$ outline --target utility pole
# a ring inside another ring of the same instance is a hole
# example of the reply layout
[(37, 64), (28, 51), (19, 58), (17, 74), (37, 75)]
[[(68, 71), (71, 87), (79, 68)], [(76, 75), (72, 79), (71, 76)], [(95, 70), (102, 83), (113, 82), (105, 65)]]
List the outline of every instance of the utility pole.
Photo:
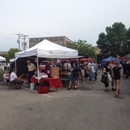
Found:
[(25, 42), (26, 38), (28, 35), (24, 35), (22, 36), (24, 41), (22, 44), (23, 48), (24, 51), (26, 48), (27, 43), (26, 45), (27, 42)]
[(20, 49), (20, 39), (23, 34), (15, 34), (18, 35), (18, 41), (17, 39), (18, 46), (19, 51)]

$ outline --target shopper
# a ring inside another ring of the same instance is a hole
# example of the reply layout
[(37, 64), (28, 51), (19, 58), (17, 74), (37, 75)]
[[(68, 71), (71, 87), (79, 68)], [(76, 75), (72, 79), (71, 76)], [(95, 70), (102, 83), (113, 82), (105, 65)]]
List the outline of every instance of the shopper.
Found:
[(113, 74), (112, 74), (115, 80), (116, 86), (116, 95), (117, 97), (120, 93), (120, 89), (119, 91), (120, 84), (121, 74), (121, 68), (119, 66), (119, 62), (116, 62), (116, 65), (113, 69)]
[[(106, 66), (103, 70), (103, 71), (107, 76), (107, 74), (111, 74), (110, 62), (108, 60), (106, 63)], [(105, 92), (110, 92), (109, 87), (108, 89), (109, 85), (109, 81), (106, 81), (105, 84)]]
[(69, 64), (69, 60), (66, 60), (66, 62), (63, 66), (63, 67), (65, 71), (70, 72), (71, 68), (72, 68), (70, 62)]
[(79, 77), (81, 74), (81, 69), (76, 67), (76, 68), (73, 69), (70, 75), (70, 79), (68, 89), (69, 90), (72, 88), (76, 90), (77, 90), (78, 82)]
[[(111, 89), (112, 91), (116, 91), (116, 84), (115, 84), (115, 80), (114, 77), (112, 76), (112, 82), (111, 82), (112, 89)], [(113, 71), (113, 68), (116, 66), (116, 60), (114, 60), (111, 62), (110, 67), (111, 67), (111, 72)], [(112, 74), (112, 73), (111, 73)]]

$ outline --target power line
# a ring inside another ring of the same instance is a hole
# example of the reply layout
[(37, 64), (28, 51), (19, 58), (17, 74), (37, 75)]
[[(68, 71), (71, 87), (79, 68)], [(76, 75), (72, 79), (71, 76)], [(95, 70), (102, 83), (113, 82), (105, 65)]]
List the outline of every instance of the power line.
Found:
[(28, 35), (22, 35), (24, 42), (22, 43), (23, 49), (24, 51), (26, 48), (27, 42), (25, 42), (26, 38)]
[(22, 34), (15, 34), (18, 35), (18, 41), (17, 39), (18, 46), (19, 51), (20, 49), (20, 38), (24, 35)]

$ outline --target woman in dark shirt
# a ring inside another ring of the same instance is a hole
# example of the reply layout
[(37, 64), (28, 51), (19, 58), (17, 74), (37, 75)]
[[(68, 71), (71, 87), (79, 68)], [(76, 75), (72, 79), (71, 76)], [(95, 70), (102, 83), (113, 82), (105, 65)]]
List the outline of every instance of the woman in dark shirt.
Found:
[[(106, 66), (103, 70), (104, 73), (108, 74), (108, 72), (111, 76), (111, 72), (110, 63), (108, 60), (106, 63)], [(109, 85), (109, 81), (108, 81), (106, 82), (105, 83), (105, 90), (106, 92), (110, 92), (109, 88), (108, 90)]]
[(116, 95), (117, 97), (120, 93), (119, 90), (121, 75), (120, 77), (121, 72), (121, 68), (119, 66), (119, 62), (116, 62), (116, 65), (113, 69), (113, 74), (112, 74), (115, 80), (116, 86)]

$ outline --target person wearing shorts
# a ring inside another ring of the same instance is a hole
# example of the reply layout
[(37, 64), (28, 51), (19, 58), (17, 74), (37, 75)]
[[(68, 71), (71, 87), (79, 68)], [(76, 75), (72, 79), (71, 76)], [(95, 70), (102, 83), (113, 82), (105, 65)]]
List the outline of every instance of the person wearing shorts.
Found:
[(113, 70), (112, 74), (115, 80), (116, 86), (116, 95), (117, 97), (120, 93), (119, 86), (120, 88), (120, 83), (121, 75), (120, 77), (121, 73), (121, 68), (119, 66), (119, 62), (116, 62), (116, 65), (113, 69)]
[(79, 68), (74, 68), (71, 73), (70, 75), (70, 79), (68, 89), (69, 91), (71, 89), (71, 85), (73, 89), (74, 87), (75, 91), (77, 88), (79, 75), (81, 75), (81, 69)]

